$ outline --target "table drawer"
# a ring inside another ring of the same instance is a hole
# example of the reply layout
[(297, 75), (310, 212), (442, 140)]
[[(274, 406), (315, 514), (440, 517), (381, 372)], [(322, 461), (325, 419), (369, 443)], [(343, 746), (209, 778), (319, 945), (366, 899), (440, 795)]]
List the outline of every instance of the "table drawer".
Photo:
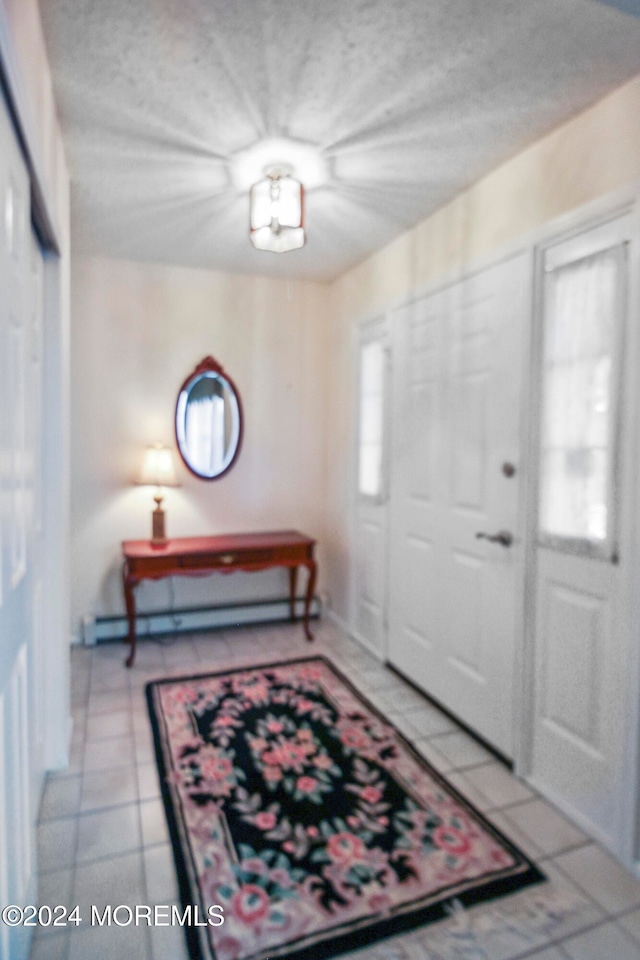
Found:
[(247, 565), (262, 564), (268, 565), (277, 562), (279, 555), (275, 550), (266, 548), (253, 550), (232, 550), (214, 554), (192, 554), (177, 558), (179, 566), (186, 570), (201, 570), (231, 569)]

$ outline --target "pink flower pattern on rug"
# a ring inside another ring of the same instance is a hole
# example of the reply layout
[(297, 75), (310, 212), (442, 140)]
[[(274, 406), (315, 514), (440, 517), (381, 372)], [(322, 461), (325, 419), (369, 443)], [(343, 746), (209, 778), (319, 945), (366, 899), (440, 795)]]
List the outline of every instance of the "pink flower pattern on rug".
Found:
[(224, 908), (225, 925), (189, 931), (192, 957), (223, 960), (264, 960), (271, 955), (321, 958), (438, 917), (453, 898), (474, 902), (543, 879), (533, 866), (441, 778), (326, 660), (317, 658), (207, 676), (150, 683), (148, 693), (167, 808), (185, 903), (218, 904)]

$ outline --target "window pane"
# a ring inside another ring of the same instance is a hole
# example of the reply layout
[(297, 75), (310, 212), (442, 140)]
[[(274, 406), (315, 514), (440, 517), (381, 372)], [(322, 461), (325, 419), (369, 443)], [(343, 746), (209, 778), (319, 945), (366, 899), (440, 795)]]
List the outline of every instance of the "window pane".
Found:
[(382, 394), (384, 382), (384, 352), (383, 345), (377, 341), (363, 345), (361, 355), (361, 390), (363, 395)]
[(360, 446), (359, 492), (363, 495), (368, 496), (377, 496), (381, 491), (381, 480), (382, 450), (380, 446)]
[(360, 437), (361, 444), (381, 444), (382, 440), (383, 416), (383, 399), (382, 395), (362, 397), (361, 402)]
[(609, 535), (614, 422), (613, 391), (613, 361), (617, 327), (619, 268), (616, 249), (605, 251), (555, 270), (546, 277), (546, 304), (544, 326), (541, 443), (540, 527), (543, 532), (557, 536), (601, 542)]
[(382, 477), (384, 430), (384, 348), (382, 342), (374, 341), (361, 346), (361, 357), (359, 412), (359, 493), (365, 496), (379, 496), (382, 490)]

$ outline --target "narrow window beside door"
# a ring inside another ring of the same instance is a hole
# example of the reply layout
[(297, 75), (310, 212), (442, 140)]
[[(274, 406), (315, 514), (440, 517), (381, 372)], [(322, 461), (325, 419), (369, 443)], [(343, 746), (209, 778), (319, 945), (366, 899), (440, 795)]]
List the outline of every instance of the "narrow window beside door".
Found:
[(618, 411), (618, 368), (623, 279), (623, 244), (547, 268), (545, 276), (545, 300), (542, 367), (542, 410), (540, 464), (540, 530), (542, 538), (601, 552), (611, 548), (615, 530), (614, 497)]
[(359, 427), (359, 453), (358, 488), (360, 495), (379, 499), (383, 492), (383, 480), (385, 359), (384, 345), (379, 341), (373, 341), (361, 345)]

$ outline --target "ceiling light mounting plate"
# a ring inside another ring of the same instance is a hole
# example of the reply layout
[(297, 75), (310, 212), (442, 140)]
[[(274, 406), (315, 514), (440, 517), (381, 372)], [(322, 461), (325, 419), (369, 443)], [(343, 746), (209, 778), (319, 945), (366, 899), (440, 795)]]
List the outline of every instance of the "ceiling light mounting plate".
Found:
[(249, 148), (234, 155), (230, 160), (231, 177), (236, 188), (243, 192), (266, 176), (274, 176), (272, 171), (279, 170), (284, 171), (279, 176), (290, 176), (304, 184), (305, 190), (310, 190), (325, 183), (328, 178), (328, 166), (318, 147), (312, 144), (286, 138), (270, 138), (258, 142)]
[(290, 164), (282, 163), (272, 164), (265, 167), (263, 172), (265, 177), (275, 180), (293, 176), (294, 170)]

